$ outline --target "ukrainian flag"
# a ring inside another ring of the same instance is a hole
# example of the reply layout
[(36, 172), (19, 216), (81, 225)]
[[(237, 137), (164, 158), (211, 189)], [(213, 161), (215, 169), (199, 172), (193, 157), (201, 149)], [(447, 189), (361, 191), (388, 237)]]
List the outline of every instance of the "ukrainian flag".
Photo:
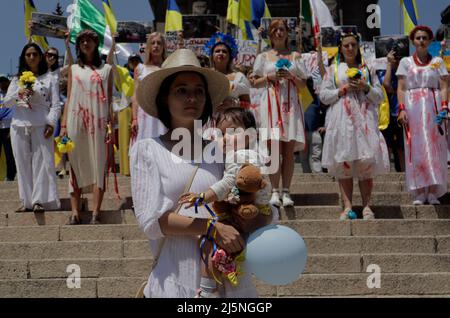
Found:
[(266, 17), (271, 17), (270, 12), (266, 3), (265, 0), (229, 0), (228, 4), (227, 15), (227, 21), (237, 26), (241, 29), (243, 36), (243, 40), (254, 40), (252, 32), (252, 25), (257, 28), (260, 26), (260, 22), (261, 18)]
[[(24, 22), (25, 37), (26, 35), (27, 41), (30, 37), (30, 31), (28, 26), (31, 19), (32, 13), (37, 11), (37, 10), (34, 4), (33, 0), (24, 0), (25, 24)], [(49, 45), (47, 40), (45, 37), (41, 36), (32, 36), (32, 40), (41, 47), (44, 51), (48, 49)]]
[(103, 5), (105, 13), (105, 16), (107, 24), (109, 27), (112, 35), (117, 32), (117, 21), (112, 8), (110, 0), (103, 0)]
[(183, 29), (182, 24), (182, 17), (181, 12), (175, 0), (168, 0), (168, 4), (166, 14), (165, 28), (165, 32), (180, 31)]
[(128, 97), (132, 97), (134, 92), (134, 81), (129, 72), (127, 68), (118, 65), (116, 66), (117, 70), (117, 75), (119, 76), (114, 76), (115, 84), (119, 92), (123, 93)]
[(401, 0), (401, 5), (403, 9), (404, 25), (404, 34), (409, 35), (409, 34), (414, 28), (414, 27), (418, 25), (418, 12), (415, 0)]

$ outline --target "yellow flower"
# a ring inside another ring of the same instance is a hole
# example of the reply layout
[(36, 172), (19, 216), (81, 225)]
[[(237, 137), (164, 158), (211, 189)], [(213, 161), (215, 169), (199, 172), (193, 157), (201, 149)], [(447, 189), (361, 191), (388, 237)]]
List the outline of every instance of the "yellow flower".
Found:
[(359, 69), (355, 68), (350, 68), (346, 71), (346, 74), (349, 78), (353, 78), (357, 76), (359, 74), (361, 74)]
[(441, 64), (440, 62), (435, 62), (431, 64), (431, 66), (433, 69), (437, 69), (440, 68)]
[(36, 78), (33, 73), (29, 71), (24, 71), (26, 72), (23, 72), (19, 79), (19, 83), (22, 88), (26, 87), (27, 88), (31, 89), (33, 84), (36, 82)]

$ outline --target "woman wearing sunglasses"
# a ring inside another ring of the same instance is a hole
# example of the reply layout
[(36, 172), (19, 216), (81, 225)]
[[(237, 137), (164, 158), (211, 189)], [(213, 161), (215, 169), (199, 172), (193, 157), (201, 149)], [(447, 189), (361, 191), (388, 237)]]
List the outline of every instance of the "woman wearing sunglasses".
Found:
[[(43, 53), (37, 44), (29, 43), (23, 49), (19, 61), (19, 73), (13, 80), (4, 101), (6, 107), (15, 107), (11, 125), (11, 133), (12, 145), (18, 173), (19, 194), (23, 205), (16, 212), (25, 212), (29, 211), (42, 212), (49, 210), (59, 209), (60, 205), (56, 187), (56, 178), (54, 166), (54, 143), (52, 138), (55, 126), (60, 114), (59, 86), (54, 77), (49, 73)], [(29, 85), (23, 85), (24, 73), (32, 76)]]

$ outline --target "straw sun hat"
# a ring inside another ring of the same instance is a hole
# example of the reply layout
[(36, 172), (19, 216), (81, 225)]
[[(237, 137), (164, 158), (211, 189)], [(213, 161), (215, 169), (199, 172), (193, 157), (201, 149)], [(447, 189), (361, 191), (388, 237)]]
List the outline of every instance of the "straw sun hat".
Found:
[(185, 49), (178, 49), (167, 58), (163, 64), (161, 69), (146, 76), (139, 84), (137, 92), (137, 99), (138, 103), (143, 110), (151, 116), (158, 117), (158, 113), (156, 103), (156, 99), (162, 83), (166, 78), (176, 73), (183, 72), (195, 72), (203, 75), (207, 82), (209, 94), (211, 98), (213, 108), (213, 112), (223, 101), (229, 95), (230, 83), (227, 77), (221, 73), (207, 68), (202, 68), (195, 54), (191, 50)]

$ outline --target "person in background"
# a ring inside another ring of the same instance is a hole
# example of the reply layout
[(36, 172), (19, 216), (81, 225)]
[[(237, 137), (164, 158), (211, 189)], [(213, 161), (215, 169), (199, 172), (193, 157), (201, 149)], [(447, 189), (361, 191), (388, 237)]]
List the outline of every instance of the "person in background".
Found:
[(9, 78), (5, 75), (1, 74), (0, 77), (0, 156), (3, 148), (6, 160), (6, 181), (14, 181), (16, 174), (16, 168), (11, 143), (10, 128), (13, 112), (13, 108), (3, 108), (3, 100), (7, 93), (10, 82)]
[[(11, 125), (11, 139), (18, 175), (19, 194), (22, 204), (15, 212), (25, 212), (29, 211), (40, 212), (59, 209), (60, 205), (56, 184), (56, 177), (54, 163), (54, 146), (53, 135), (57, 121), (60, 116), (59, 86), (54, 76), (47, 72), (47, 65), (41, 48), (36, 43), (31, 43), (24, 46), (19, 61), (19, 70), (18, 74), (11, 83), (4, 101), (6, 107), (15, 107)], [(30, 71), (34, 78), (30, 78), (31, 88), (20, 84), (20, 78), (30, 73), (24, 73)]]
[(322, 83), (320, 94), (321, 101), (326, 105), (330, 105), (326, 117), (326, 132), (323, 149), (322, 164), (338, 181), (344, 203), (344, 209), (340, 215), (340, 220), (344, 221), (350, 219), (353, 213), (353, 188), (354, 178), (358, 178), (362, 200), (364, 221), (376, 218), (370, 207), (374, 176), (389, 172), (389, 162), (388, 153), (385, 141), (378, 127), (378, 109), (383, 97), (382, 89), (374, 69), (369, 67), (364, 63), (359, 44), (359, 35), (352, 30), (344, 30), (340, 33), (339, 44), (339, 53), (334, 64), (330, 68)]
[[(271, 45), (271, 49), (258, 55), (255, 61), (253, 71), (255, 80), (253, 82), (256, 88), (264, 87), (260, 100), (261, 122), (261, 128), (266, 128), (267, 134), (262, 134), (261, 139), (270, 141), (270, 149), (273, 149), (276, 142), (281, 153), (275, 155), (280, 157), (280, 166), (276, 173), (270, 175), (273, 191), (270, 203), (275, 206), (291, 207), (295, 204), (290, 195), (290, 188), (294, 170), (294, 151), (296, 143), (300, 143), (303, 150), (306, 140), (302, 104), (297, 92), (300, 87), (304, 87), (307, 78), (305, 67), (298, 52), (292, 52), (288, 45), (288, 27), (285, 19), (273, 19), (269, 28), (269, 34)], [(280, 179), (282, 183), (282, 194), (280, 198)], [(281, 62), (282, 66), (276, 67)]]
[[(164, 35), (158, 32), (155, 32), (148, 35), (147, 39), (144, 64), (138, 64), (134, 71), (135, 87), (135, 92), (138, 90), (139, 84), (147, 75), (159, 69), (165, 60), (166, 58), (166, 43)], [(132, 144), (139, 140), (161, 135), (167, 131), (166, 127), (162, 124), (160, 120), (150, 116), (141, 109), (138, 103), (135, 95), (132, 96), (132, 122), (131, 126)]]
[(406, 187), (413, 197), (413, 205), (423, 205), (427, 200), (429, 204), (436, 205), (440, 204), (438, 198), (447, 193), (448, 174), (447, 159), (447, 138), (445, 132), (445, 125), (448, 112), (448, 85), (447, 80), (449, 76), (442, 58), (431, 56), (427, 50), (433, 39), (433, 32), (428, 26), (417, 26), (411, 32), (409, 37), (416, 49), (415, 55), (402, 59), (396, 73), (398, 80), (398, 94), (399, 110), (398, 121), (404, 128), (406, 141), (405, 146), (405, 159)]
[(386, 71), (377, 71), (377, 74), (385, 89), (388, 97), (390, 112), (390, 118), (388, 127), (382, 131), (384, 137), (386, 141), (389, 150), (393, 155), (396, 172), (404, 172), (405, 169), (403, 134), (403, 130), (398, 124), (397, 120), (398, 112), (398, 101), (397, 97), (398, 79), (395, 74), (397, 70), (400, 60), (396, 55), (396, 51), (391, 51), (387, 56), (387, 60), (388, 62)]
[(108, 152), (109, 145), (107, 141), (114, 143), (112, 128), (113, 119), (112, 104), (113, 75), (111, 71), (111, 66), (102, 62), (99, 52), (99, 37), (93, 30), (84, 30), (77, 35), (76, 41), (77, 63), (71, 66), (69, 74), (67, 103), (64, 110), (61, 128), (61, 136), (67, 136), (75, 143), (75, 148), (69, 153), (70, 171), (69, 189), (71, 198), (72, 214), (69, 221), (70, 225), (80, 224), (80, 199), (82, 193), (93, 193), (94, 204), (91, 224), (100, 224), (100, 212), (106, 185), (105, 186), (107, 168)]

